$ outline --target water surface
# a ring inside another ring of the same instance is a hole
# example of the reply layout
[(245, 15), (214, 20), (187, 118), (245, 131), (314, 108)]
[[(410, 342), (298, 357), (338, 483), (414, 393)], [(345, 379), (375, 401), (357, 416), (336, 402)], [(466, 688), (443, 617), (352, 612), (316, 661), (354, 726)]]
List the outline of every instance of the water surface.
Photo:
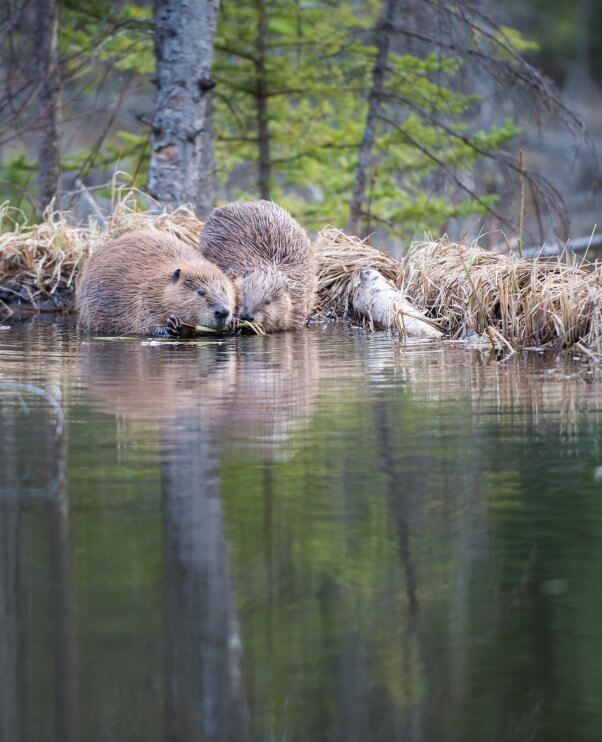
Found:
[(33, 385), (61, 395), (65, 428), (47, 399), (29, 392), (0, 392), (0, 742), (214, 740), (381, 742), (602, 740), (602, 383), (585, 362), (565, 355), (518, 354), (501, 364), (485, 352), (438, 345), (404, 347), (385, 335), (370, 337), (343, 327), (319, 327), (274, 337), (242, 337), (221, 342), (173, 344), (136, 339), (98, 339), (77, 334), (72, 320), (37, 318), (0, 333), (0, 381)]

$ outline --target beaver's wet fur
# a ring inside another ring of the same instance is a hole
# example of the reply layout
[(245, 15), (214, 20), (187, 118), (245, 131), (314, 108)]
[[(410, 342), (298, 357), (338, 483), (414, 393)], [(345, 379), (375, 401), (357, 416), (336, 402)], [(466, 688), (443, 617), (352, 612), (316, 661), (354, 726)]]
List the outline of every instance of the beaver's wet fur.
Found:
[(241, 319), (259, 323), (267, 333), (300, 328), (305, 324), (314, 306), (316, 285), (316, 267), (310, 241), (304, 229), (288, 212), (270, 201), (260, 201), (232, 203), (215, 209), (201, 230), (200, 243), (202, 254), (234, 279), (239, 293), (239, 315)]
[(231, 280), (213, 263), (205, 259), (191, 246), (165, 232), (153, 228), (127, 233), (102, 245), (89, 258), (77, 287), (76, 300), (80, 326), (84, 329), (99, 333), (120, 334), (155, 335), (185, 334), (182, 325), (200, 325), (217, 329), (225, 328), (232, 318), (236, 307), (236, 290)]

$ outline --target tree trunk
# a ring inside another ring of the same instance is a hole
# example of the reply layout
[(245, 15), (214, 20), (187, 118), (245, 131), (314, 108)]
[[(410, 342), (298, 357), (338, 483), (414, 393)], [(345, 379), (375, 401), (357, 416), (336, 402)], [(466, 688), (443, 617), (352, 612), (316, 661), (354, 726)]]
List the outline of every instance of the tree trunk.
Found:
[(271, 196), (271, 171), (270, 138), (268, 111), (267, 82), (266, 68), (265, 64), (267, 52), (266, 46), (267, 42), (268, 22), (266, 0), (257, 0), (258, 19), (257, 36), (257, 88), (256, 93), (259, 151), (258, 176), (258, 187), (260, 198), (270, 200)]
[(60, 168), (59, 141), (60, 115), (60, 75), (57, 46), (58, 24), (58, 0), (36, 0), (36, 14), (35, 41), (37, 57), (37, 72), (40, 83), (38, 106), (38, 120), (39, 134), (38, 153), (39, 175), (39, 209), (42, 213), (54, 198), (55, 208), (59, 208)]
[(382, 96), (384, 89), (386, 70), (389, 52), (391, 31), (397, 5), (397, 0), (385, 0), (383, 12), (380, 22), (375, 30), (375, 38), (377, 53), (372, 75), (372, 85), (369, 97), (365, 129), (360, 147), (350, 209), (350, 231), (354, 234), (358, 233), (366, 199), (366, 192), (371, 162), (372, 150), (375, 137), (377, 120)]
[(184, 203), (190, 203), (197, 209), (212, 198), (205, 191), (208, 179), (200, 176), (201, 169), (212, 159), (206, 152), (214, 145), (207, 133), (207, 119), (209, 107), (209, 92), (214, 86), (211, 74), (214, 38), (220, 0), (155, 0), (155, 51), (157, 63), (157, 92), (149, 174), (149, 193), (163, 205), (174, 208)]
[(575, 36), (576, 52), (575, 58), (569, 69), (565, 85), (565, 95), (574, 100), (584, 100), (591, 93), (592, 79), (591, 59), (592, 53), (592, 7), (591, 0), (577, 0), (575, 13), (576, 17), (576, 32)]

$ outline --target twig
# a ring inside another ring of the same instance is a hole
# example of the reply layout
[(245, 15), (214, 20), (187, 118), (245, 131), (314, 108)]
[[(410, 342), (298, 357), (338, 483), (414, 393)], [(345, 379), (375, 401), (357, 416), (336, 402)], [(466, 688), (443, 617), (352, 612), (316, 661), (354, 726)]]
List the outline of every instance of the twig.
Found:
[(583, 344), (583, 343), (579, 341), (575, 343), (575, 347), (579, 348), (583, 352), (595, 362), (598, 363), (602, 360), (602, 354), (597, 353), (592, 350)]
[(80, 191), (81, 196), (91, 209), (95, 216), (101, 229), (106, 230), (107, 227), (105, 218), (102, 212), (89, 191), (84, 184), (82, 180), (78, 177), (75, 181), (75, 184)]
[(520, 182), (520, 200), (519, 223), (519, 227), (517, 245), (518, 252), (520, 257), (523, 257), (522, 245), (523, 241), (524, 218), (525, 210), (525, 172), (524, 151), (521, 149), (519, 153), (519, 164), (520, 172), (519, 176)]

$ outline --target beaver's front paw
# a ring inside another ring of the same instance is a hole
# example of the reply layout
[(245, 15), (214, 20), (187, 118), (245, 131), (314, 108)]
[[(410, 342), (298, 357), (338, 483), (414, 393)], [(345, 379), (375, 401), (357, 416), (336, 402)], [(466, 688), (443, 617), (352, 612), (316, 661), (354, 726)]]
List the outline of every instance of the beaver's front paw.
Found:
[(171, 315), (166, 322), (166, 330), (168, 335), (172, 337), (180, 337), (182, 334), (183, 324), (181, 320), (176, 315)]

